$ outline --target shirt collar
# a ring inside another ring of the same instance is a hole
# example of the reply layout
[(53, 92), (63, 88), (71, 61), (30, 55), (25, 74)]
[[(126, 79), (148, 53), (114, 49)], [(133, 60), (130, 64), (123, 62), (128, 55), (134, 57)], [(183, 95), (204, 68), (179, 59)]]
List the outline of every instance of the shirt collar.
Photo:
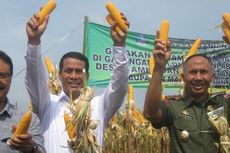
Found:
[(69, 102), (70, 100), (68, 96), (67, 96), (63, 90), (62, 91), (59, 96), (58, 102), (65, 101), (65, 102)]
[[(184, 98), (185, 108), (186, 108), (193, 104), (194, 100), (195, 99), (190, 96), (184, 96)], [(203, 107), (208, 103), (214, 103), (218, 105), (219, 103), (218, 102), (214, 100), (214, 97), (213, 99), (210, 95), (206, 100), (201, 103), (200, 105)]]
[(210, 96), (209, 97), (206, 103), (204, 104), (211, 102), (209, 103), (214, 103), (215, 105), (219, 105), (219, 102), (215, 100), (216, 99)]
[(185, 108), (189, 107), (192, 103), (194, 100), (195, 99), (190, 96), (184, 96), (184, 98)]

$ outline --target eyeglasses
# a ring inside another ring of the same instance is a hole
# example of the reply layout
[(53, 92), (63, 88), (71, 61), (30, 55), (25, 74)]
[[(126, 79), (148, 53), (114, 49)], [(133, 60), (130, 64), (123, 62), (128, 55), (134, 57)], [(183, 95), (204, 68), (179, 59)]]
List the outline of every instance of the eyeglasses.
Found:
[(4, 72), (0, 72), (0, 79), (4, 79), (10, 76), (10, 73)]

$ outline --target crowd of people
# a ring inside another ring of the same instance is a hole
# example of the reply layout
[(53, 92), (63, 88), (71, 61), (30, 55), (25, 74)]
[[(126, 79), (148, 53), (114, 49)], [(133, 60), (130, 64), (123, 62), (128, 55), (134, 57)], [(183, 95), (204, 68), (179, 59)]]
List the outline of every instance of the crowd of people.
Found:
[[(69, 52), (63, 55), (59, 63), (59, 77), (62, 87), (61, 95), (54, 95), (50, 93), (47, 84), (48, 77), (42, 60), (41, 51), (41, 38), (48, 25), (49, 17), (47, 17), (43, 23), (39, 24), (37, 15), (33, 15), (26, 25), (26, 29), (28, 40), (26, 57), (26, 72), (25, 81), (26, 87), (31, 99), (33, 111), (32, 120), (27, 134), (21, 135), (15, 138), (11, 136), (22, 115), (18, 111), (7, 96), (11, 83), (13, 72), (13, 64), (10, 57), (4, 52), (0, 50), (0, 126), (1, 132), (0, 153), (15, 153), (19, 152), (28, 153), (70, 153), (75, 151), (68, 145), (68, 134), (66, 130), (66, 125), (63, 119), (64, 113), (69, 110), (65, 103), (78, 99), (84, 86), (84, 79), (89, 77), (89, 63), (87, 57), (81, 53), (77, 52)], [(230, 101), (221, 95), (210, 96), (208, 90), (213, 79), (213, 71), (212, 64), (209, 58), (202, 54), (196, 54), (188, 58), (183, 62), (181, 75), (184, 83), (185, 83), (183, 95), (177, 99), (169, 99), (169, 102), (165, 103), (161, 100), (162, 91), (161, 87), (164, 70), (167, 63), (170, 59), (172, 52), (169, 40), (166, 42), (159, 39), (159, 32), (157, 32), (157, 37), (154, 43), (153, 53), (155, 65), (146, 95), (144, 105), (144, 115), (152, 124), (155, 128), (168, 127), (170, 136), (170, 150), (174, 153), (187, 153), (191, 152), (204, 153), (216, 153), (221, 151), (217, 144), (220, 144), (220, 135), (210, 123), (208, 113), (214, 111), (222, 106), (229, 112)], [(119, 35), (116, 31), (116, 23), (111, 26), (110, 31), (111, 37), (113, 41), (113, 67), (112, 76), (108, 86), (101, 95), (93, 97), (90, 104), (92, 119), (98, 121), (97, 126), (94, 131), (97, 143), (101, 152), (103, 144), (104, 131), (109, 121), (121, 106), (127, 92), (129, 71), (126, 44), (127, 31), (123, 31), (124, 35)], [(230, 122), (230, 116), (228, 112), (226, 121)], [(123, 16), (126, 25), (129, 26), (127, 19)], [(225, 37), (222, 38), (229, 43)]]

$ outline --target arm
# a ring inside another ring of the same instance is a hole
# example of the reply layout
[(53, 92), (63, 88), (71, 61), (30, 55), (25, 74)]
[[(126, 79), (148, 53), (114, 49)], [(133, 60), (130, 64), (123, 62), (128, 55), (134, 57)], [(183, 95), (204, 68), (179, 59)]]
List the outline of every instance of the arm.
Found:
[[(103, 98), (104, 104), (104, 113), (104, 123), (107, 124), (107, 123), (121, 106), (125, 96), (127, 92), (128, 82), (128, 75), (129, 71), (128, 66), (128, 60), (125, 47), (125, 43), (127, 34), (127, 32), (123, 31), (125, 35), (124, 36), (120, 36), (115, 30), (116, 24), (115, 24), (111, 26), (110, 33), (114, 44), (113, 51), (113, 68), (112, 77), (110, 82), (103, 95), (104, 95), (104, 100)], [(127, 25), (129, 28), (129, 24), (127, 21), (126, 17), (125, 17), (121, 14)]]
[(154, 43), (154, 51), (153, 53), (155, 64), (151, 79), (149, 85), (146, 95), (145, 99), (144, 108), (144, 116), (149, 120), (153, 122), (158, 123), (160, 122), (163, 116), (162, 109), (161, 111), (160, 106), (162, 91), (162, 86), (161, 88), (162, 82), (162, 78), (165, 67), (171, 55), (171, 51), (170, 42), (165, 42), (158, 39), (159, 37), (159, 32), (157, 32), (157, 38)]
[(48, 22), (48, 18), (40, 25), (38, 25), (38, 19), (36, 15), (35, 15), (27, 22), (26, 26), (26, 30), (28, 39), (28, 45), (27, 54), (25, 58), (26, 60), (26, 75), (25, 79), (26, 83), (26, 87), (30, 96), (32, 103), (34, 111), (39, 117), (42, 122), (42, 118), (46, 109), (49, 104), (50, 100), (48, 87), (47, 84), (47, 73), (45, 69), (45, 67), (42, 60), (40, 45), (40, 39), (47, 26)]

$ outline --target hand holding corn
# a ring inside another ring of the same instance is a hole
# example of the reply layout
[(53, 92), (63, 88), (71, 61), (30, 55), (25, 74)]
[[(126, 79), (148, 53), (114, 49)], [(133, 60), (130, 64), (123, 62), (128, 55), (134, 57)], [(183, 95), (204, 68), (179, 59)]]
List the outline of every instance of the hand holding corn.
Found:
[(111, 36), (113, 40), (114, 44), (114, 46), (125, 46), (125, 43), (128, 30), (129, 26), (129, 23), (123, 13), (120, 12), (113, 3), (109, 2), (106, 5), (106, 7), (109, 13), (109, 15), (107, 15), (106, 19), (111, 26), (111, 31), (110, 29)]
[(28, 39), (28, 43), (32, 45), (36, 45), (36, 46), (40, 44), (40, 39), (47, 26), (49, 17), (49, 15), (56, 6), (56, 1), (54, 0), (49, 0), (49, 1), (41, 10), (38, 14), (34, 14), (31, 18), (27, 23), (26, 26), (26, 30)]
[(107, 2), (106, 5), (106, 7), (110, 15), (109, 14), (106, 18), (109, 24), (112, 25), (115, 23), (117, 23), (119, 31), (127, 32), (129, 27), (127, 26), (126, 22), (123, 17), (123, 13), (122, 15), (120, 12), (112, 2)]
[(30, 111), (24, 114), (24, 115), (18, 124), (18, 126), (12, 125), (12, 127), (14, 131), (14, 133), (12, 137), (7, 143), (11, 145), (10, 146), (17, 150), (19, 150), (21, 152), (32, 152), (34, 143), (32, 139), (32, 136), (29, 134), (27, 132), (29, 128), (32, 117), (32, 113)]
[(40, 39), (42, 35), (46, 29), (46, 28), (48, 24), (48, 16), (41, 25), (37, 24), (39, 23), (39, 19), (37, 15), (35, 15), (37, 14), (33, 15), (29, 21), (28, 21), (26, 25), (26, 29), (28, 40), (28, 44), (35, 45), (35, 46), (39, 45), (41, 41)]
[(153, 54), (154, 58), (155, 66), (154, 70), (160, 69), (163, 70), (166, 64), (170, 58), (172, 53), (171, 48), (170, 41), (168, 40), (169, 26), (169, 22), (167, 20), (163, 20), (161, 24), (160, 31), (157, 31), (156, 36), (156, 40), (154, 41), (154, 45)]

